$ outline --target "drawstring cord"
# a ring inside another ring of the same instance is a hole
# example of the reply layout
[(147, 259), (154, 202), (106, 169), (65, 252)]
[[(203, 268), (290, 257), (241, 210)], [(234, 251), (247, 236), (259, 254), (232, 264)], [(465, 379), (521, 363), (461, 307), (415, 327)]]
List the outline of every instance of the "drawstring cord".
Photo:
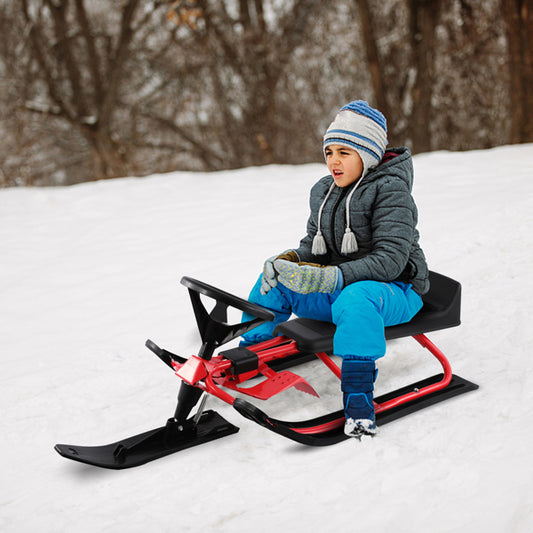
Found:
[[(358, 246), (356, 238), (350, 226), (350, 205), (351, 199), (355, 191), (364, 178), (360, 178), (352, 189), (348, 195), (346, 202), (346, 227), (342, 242), (341, 253), (345, 255), (357, 252)], [(319, 209), (317, 225), (318, 229), (312, 244), (312, 255), (323, 255), (327, 253), (327, 248), (325, 240), (321, 230), (321, 220), (323, 209), (326, 203), (335, 187), (335, 183), (333, 182), (326, 196)]]

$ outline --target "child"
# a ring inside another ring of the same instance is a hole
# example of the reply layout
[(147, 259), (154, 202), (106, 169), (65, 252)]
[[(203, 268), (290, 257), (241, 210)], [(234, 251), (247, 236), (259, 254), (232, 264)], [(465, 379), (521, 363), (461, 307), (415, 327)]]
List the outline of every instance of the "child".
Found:
[(276, 316), (274, 321), (261, 325), (244, 336), (244, 343), (250, 344), (269, 338), (277, 324), (289, 319), (292, 313), (301, 317), (333, 322), (336, 326), (334, 341), (334, 354), (342, 358), (341, 383), (346, 420), (345, 434), (357, 437), (376, 434), (373, 392), (376, 375), (375, 361), (386, 354), (384, 327), (410, 321), (423, 305), (421, 297), (429, 288), (427, 263), (418, 242), (417, 209), (412, 196), (413, 169), (410, 151), (406, 147), (387, 150), (386, 121), (383, 115), (359, 99), (348, 104), (340, 110), (324, 136), (324, 153), (330, 174), (317, 182), (311, 190), (307, 235), (302, 239), (298, 248), (267, 259), (260, 277), (251, 292), (249, 300), (272, 310)]

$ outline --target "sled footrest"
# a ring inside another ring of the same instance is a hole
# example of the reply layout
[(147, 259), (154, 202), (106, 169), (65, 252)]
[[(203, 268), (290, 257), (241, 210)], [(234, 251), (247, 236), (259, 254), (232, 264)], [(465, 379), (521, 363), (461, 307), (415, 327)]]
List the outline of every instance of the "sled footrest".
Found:
[[(401, 405), (376, 414), (376, 419), (380, 425), (390, 422), (440, 402), (471, 391), (478, 390), (478, 385), (454, 374), (449, 384), (444, 388)], [(409, 393), (415, 390), (422, 389), (430, 385), (437, 383), (442, 380), (444, 374), (439, 374), (420, 381), (375, 398), (376, 404), (382, 404), (390, 400)]]

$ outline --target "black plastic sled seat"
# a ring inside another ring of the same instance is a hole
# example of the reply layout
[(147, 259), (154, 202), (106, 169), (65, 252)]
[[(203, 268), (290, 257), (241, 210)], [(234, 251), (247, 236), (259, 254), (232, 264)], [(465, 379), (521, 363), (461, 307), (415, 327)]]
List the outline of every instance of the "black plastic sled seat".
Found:
[[(404, 337), (413, 336), (460, 325), (461, 287), (460, 283), (444, 275), (434, 272), (430, 272), (430, 291), (423, 296), (423, 308), (410, 322), (385, 328), (385, 335), (387, 340)], [(284, 335), (296, 341), (299, 350), (303, 352), (333, 352), (333, 338), (336, 328), (334, 324), (311, 319), (297, 318), (277, 326), (275, 334)]]

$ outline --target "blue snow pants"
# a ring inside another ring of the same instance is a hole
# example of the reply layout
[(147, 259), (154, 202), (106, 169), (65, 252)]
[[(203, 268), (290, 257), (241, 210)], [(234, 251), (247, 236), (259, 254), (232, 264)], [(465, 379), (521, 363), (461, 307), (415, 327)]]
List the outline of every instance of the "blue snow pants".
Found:
[[(275, 315), (274, 321), (262, 324), (243, 336), (245, 343), (255, 343), (272, 337), (274, 328), (280, 323), (288, 320), (292, 313), (299, 317), (332, 322), (337, 326), (334, 338), (334, 354), (345, 359), (360, 359), (375, 360), (385, 355), (386, 345), (384, 327), (409, 322), (422, 307), (422, 299), (412, 288), (410, 284), (395, 282), (362, 281), (353, 283), (331, 294), (323, 293), (300, 294), (292, 291), (279, 283), (265, 295), (260, 294), (261, 275), (249, 294), (249, 300), (273, 311)], [(245, 313), (242, 320), (249, 320), (253, 317)]]

